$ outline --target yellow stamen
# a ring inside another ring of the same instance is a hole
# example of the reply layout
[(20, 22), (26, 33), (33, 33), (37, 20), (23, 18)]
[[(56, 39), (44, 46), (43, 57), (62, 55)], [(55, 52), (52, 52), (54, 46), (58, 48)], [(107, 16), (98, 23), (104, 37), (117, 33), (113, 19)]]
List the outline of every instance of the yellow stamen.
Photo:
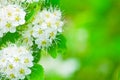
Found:
[(43, 20), (39, 20), (38, 24), (41, 25), (43, 22)]
[(47, 24), (48, 27), (51, 27), (51, 23), (49, 21)]
[(55, 35), (54, 32), (51, 32), (50, 35), (50, 37), (53, 37)]
[(10, 74), (11, 79), (12, 78), (15, 78), (15, 75), (14, 74)]
[(59, 21), (55, 23), (58, 28), (60, 26), (60, 22)]
[(51, 16), (48, 14), (44, 15), (48, 18)]
[(44, 39), (42, 42), (42, 45), (46, 45), (47, 43)]
[(10, 64), (9, 67), (11, 69), (13, 69), (14, 68), (12, 64)]
[(29, 63), (29, 59), (27, 57), (24, 61), (24, 63)]
[(40, 28), (38, 32), (40, 34), (42, 34), (43, 32)]
[(8, 28), (12, 27), (12, 24), (11, 23), (7, 23), (6, 26)]
[(12, 16), (12, 13), (10, 12), (8, 12), (8, 17)]
[(27, 42), (30, 40), (28, 38), (24, 38), (24, 41)]
[(19, 21), (20, 19), (20, 17), (18, 15), (16, 18), (15, 16), (15, 21)]
[(19, 71), (20, 74), (24, 74), (25, 72), (25, 70), (21, 68)]
[(17, 57), (15, 58), (14, 59), (15, 62), (19, 62), (21, 60)]
[(2, 59), (2, 62), (5, 62), (5, 59)]

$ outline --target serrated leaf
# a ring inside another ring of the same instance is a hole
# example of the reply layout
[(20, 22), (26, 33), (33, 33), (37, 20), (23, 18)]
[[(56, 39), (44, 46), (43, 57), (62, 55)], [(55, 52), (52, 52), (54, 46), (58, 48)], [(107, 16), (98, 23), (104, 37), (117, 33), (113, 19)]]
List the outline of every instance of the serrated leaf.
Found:
[(44, 80), (44, 70), (42, 66), (38, 64), (36, 64), (30, 69), (32, 70), (30, 75), (27, 76), (27, 79), (30, 80)]

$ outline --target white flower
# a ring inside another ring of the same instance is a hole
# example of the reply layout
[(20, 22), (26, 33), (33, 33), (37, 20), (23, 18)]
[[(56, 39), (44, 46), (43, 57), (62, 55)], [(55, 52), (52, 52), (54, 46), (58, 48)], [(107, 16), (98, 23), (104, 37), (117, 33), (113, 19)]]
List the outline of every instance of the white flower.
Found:
[(62, 22), (64, 21), (57, 20), (59, 21), (55, 21), (54, 25), (55, 29), (56, 27), (58, 32), (62, 32), (62, 27), (64, 23)]
[(16, 32), (16, 27), (25, 23), (25, 17), (26, 13), (23, 8), (17, 5), (6, 5), (8, 6), (4, 6), (0, 8), (0, 15), (1, 13), (0, 18), (0, 31), (3, 31), (1, 32), (0, 33), (0, 37), (4, 36), (3, 35), (3, 33), (11, 32), (12, 33)]
[[(5, 6), (3, 5), (14, 4), (19, 4), (17, 5), (22, 4), (22, 2), (32, 3), (33, 2), (38, 2), (40, 0), (0, 0), (0, 7)], [(41, 0), (41, 1), (42, 1), (43, 0)]]
[(49, 38), (51, 41), (50, 42), (52, 43), (52, 40), (55, 39), (55, 38), (57, 34), (57, 33), (56, 29), (50, 29), (45, 31), (47, 32), (45, 33), (48, 33)]
[(27, 2), (38, 2), (40, 0), (27, 0)]
[(30, 74), (31, 72), (30, 67), (34, 66), (33, 65), (33, 61), (32, 63), (33, 59), (33, 57), (31, 53), (26, 47), (22, 46), (19, 47), (15, 45), (11, 45), (11, 46), (4, 48), (0, 51), (0, 73), (4, 75), (11, 80), (15, 80), (24, 79), (26, 75)]
[(38, 2), (40, 0), (20, 0), (18, 1), (25, 2), (31, 3), (34, 2)]
[(42, 35), (45, 34), (44, 29), (43, 30), (40, 26), (36, 25), (35, 27), (34, 25), (32, 36), (36, 38), (38, 38)]
[(27, 46), (30, 47), (33, 45), (33, 37), (32, 36), (33, 32), (32, 25), (29, 25), (29, 29), (21, 33), (22, 34), (22, 38), (20, 39), (22, 42), (22, 44)]
[(60, 10), (55, 10), (53, 11), (53, 15), (56, 19), (60, 20), (62, 16), (61, 14), (62, 14)]
[(40, 37), (35, 40), (35, 43), (39, 46), (37, 47), (41, 49), (42, 47), (43, 49), (48, 47), (50, 44), (50, 42), (47, 36), (44, 35)]
[(63, 21), (62, 20), (61, 15), (61, 11), (56, 9), (54, 11), (52, 8), (48, 10), (47, 9), (43, 9), (40, 13), (39, 11), (38, 13), (34, 19), (32, 23), (33, 27), (32, 28), (33, 32), (32, 35), (35, 39), (35, 43), (37, 44), (40, 49), (43, 48), (47, 47), (51, 45), (53, 40), (55, 39), (58, 32), (62, 32)]

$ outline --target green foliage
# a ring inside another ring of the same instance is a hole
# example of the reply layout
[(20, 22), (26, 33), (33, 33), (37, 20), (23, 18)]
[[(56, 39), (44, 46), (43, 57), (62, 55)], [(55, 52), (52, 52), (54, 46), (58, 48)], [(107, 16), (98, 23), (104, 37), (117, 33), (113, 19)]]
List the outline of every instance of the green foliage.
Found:
[(49, 54), (54, 58), (56, 58), (58, 53), (64, 53), (66, 48), (66, 39), (65, 38), (62, 34), (58, 34), (56, 37), (55, 41), (54, 39), (52, 45), (47, 49)]
[[(27, 13), (25, 18), (26, 22), (26, 24), (30, 22), (34, 19), (35, 14), (40, 10), (41, 4), (40, 2), (35, 2), (33, 3), (29, 3), (31, 4), (26, 3), (22, 5), (25, 6), (23, 5), (28, 5), (26, 11)], [(3, 36), (5, 37), (0, 38), (0, 48), (3, 44), (4, 45), (8, 42), (15, 43), (15, 42), (20, 36), (21, 35), (17, 32), (13, 33), (8, 32), (8, 33)], [(27, 27), (25, 24), (23, 25), (18, 26), (17, 30), (20, 31), (22, 31), (26, 29)]]
[(37, 46), (35, 43), (32, 47), (33, 54), (32, 54), (34, 58), (34, 61), (32, 61), (36, 63), (39, 62), (41, 55), (41, 51)]
[(35, 14), (37, 14), (37, 13), (40, 9), (41, 7), (41, 3), (39, 2), (35, 2), (33, 3), (27, 4), (28, 6), (26, 10), (27, 13), (25, 19), (27, 23), (31, 22), (34, 18)]
[[(67, 0), (61, 0), (62, 8), (65, 12), (66, 18), (68, 18), (67, 26), (66, 24), (67, 30), (66, 32), (65, 30), (65, 35), (67, 39), (67, 53), (70, 54), (65, 57), (68, 58), (76, 58), (81, 66), (81, 68), (74, 73), (76, 74), (74, 74), (72, 79), (70, 75), (70, 79), (61, 79), (64, 80), (119, 80), (119, 76), (120, 70), (119, 71), (120, 65), (120, 20), (120, 0), (77, 0), (73, 1)], [(59, 80), (57, 79), (49, 79), (49, 78), (45, 80)], [(87, 38), (86, 36), (87, 34)]]
[(1, 38), (0, 39), (0, 46), (1, 48), (3, 44), (4, 45), (8, 42), (15, 43), (15, 42), (20, 36), (21, 35), (17, 32), (13, 33), (8, 32), (10, 33), (5, 34), (5, 36)]
[(55, 7), (60, 5), (60, 0), (46, 0), (45, 3), (46, 6), (51, 6)]
[[(14, 43), (22, 36), (19, 33), (19, 32), (24, 31), (27, 27), (26, 23), (27, 24), (28, 24), (32, 22), (35, 16), (41, 8), (42, 7), (41, 2), (36, 2), (32, 3), (28, 4), (29, 3), (22, 4), (22, 6), (26, 6), (26, 10), (25, 8), (26, 13), (27, 13), (25, 18), (26, 22), (24, 25), (22, 25), (18, 26), (17, 31), (18, 32), (12, 33), (9, 32), (4, 35), (4, 37), (0, 38), (0, 48), (4, 45), (8, 43), (6, 42)], [(44, 71), (41, 65), (37, 64), (39, 62), (41, 55), (41, 49), (39, 49), (37, 45), (36, 46), (35, 42), (32, 43), (34, 43), (32, 47), (31, 47), (33, 52), (32, 54), (34, 58), (34, 65), (31, 69), (31, 74), (27, 76), (26, 76), (25, 80), (44, 80)], [(58, 53), (64, 53), (66, 48), (66, 41), (65, 37), (61, 34), (59, 34), (56, 37), (55, 41), (54, 39), (52, 43), (54, 43), (48, 48), (47, 49), (48, 53), (54, 58), (56, 58)], [(46, 6), (51, 7), (49, 6), (57, 7), (59, 6), (60, 0), (46, 0), (45, 5)]]
[(42, 75), (44, 75), (44, 71), (41, 65), (37, 64), (36, 64), (31, 68), (32, 72), (31, 74), (27, 76), (27, 80), (44, 80), (44, 76)]

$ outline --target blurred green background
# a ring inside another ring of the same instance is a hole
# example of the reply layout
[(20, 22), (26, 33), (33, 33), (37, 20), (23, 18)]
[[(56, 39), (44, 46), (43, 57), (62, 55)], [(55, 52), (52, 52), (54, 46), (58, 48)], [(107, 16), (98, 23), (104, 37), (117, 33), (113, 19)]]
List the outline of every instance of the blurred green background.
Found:
[[(50, 62), (43, 60), (42, 64), (48, 63), (46, 67), (45, 67), (46, 72), (45, 73), (45, 80), (120, 80), (120, 27), (120, 0), (60, 0), (60, 5), (63, 12), (64, 20), (65, 18), (64, 34), (67, 40), (67, 49), (66, 54), (61, 57), (54, 60), (52, 59), (46, 59)], [(46, 70), (46, 68), (51, 68), (49, 69)]]

